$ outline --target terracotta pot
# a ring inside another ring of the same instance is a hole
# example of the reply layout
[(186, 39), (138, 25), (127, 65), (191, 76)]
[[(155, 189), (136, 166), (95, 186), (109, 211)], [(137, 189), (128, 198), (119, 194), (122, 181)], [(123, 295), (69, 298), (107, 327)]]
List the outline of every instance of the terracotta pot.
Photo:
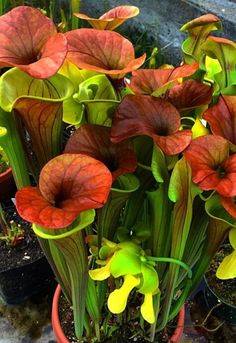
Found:
[(58, 285), (55, 292), (53, 299), (52, 308), (52, 325), (55, 337), (57, 341), (57, 343), (70, 343), (69, 341), (64, 334), (63, 330), (62, 330), (59, 318), (59, 312), (58, 305), (61, 292), (61, 288), (60, 285)]
[[(70, 343), (70, 342), (66, 337), (62, 329), (59, 318), (58, 304), (61, 292), (61, 289), (59, 285), (58, 285), (55, 292), (52, 305), (52, 325), (55, 337), (57, 341), (57, 343)], [(180, 343), (183, 332), (184, 324), (185, 313), (185, 309), (183, 305), (180, 311), (177, 323), (177, 326), (174, 333), (170, 339), (169, 339), (168, 343)]]
[(182, 306), (182, 307), (179, 313), (176, 327), (174, 332), (172, 336), (169, 340), (168, 343), (177, 343), (181, 342), (181, 340), (183, 333), (184, 328), (185, 314), (185, 306)]
[(3, 201), (8, 200), (12, 197), (14, 196), (14, 192), (16, 191), (16, 188), (12, 173), (12, 169), (10, 168), (4, 172), (0, 174), (0, 201)]

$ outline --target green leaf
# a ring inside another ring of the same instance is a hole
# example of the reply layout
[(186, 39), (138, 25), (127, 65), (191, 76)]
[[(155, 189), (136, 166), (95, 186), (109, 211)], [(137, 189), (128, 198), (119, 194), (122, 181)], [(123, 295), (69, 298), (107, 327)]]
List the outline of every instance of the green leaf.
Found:
[(79, 85), (78, 93), (76, 95), (76, 100), (85, 105), (87, 111), (86, 116), (88, 123), (100, 125), (111, 126), (112, 116), (116, 108), (119, 103), (117, 95), (111, 83), (105, 75), (96, 75), (86, 80)]
[(24, 126), (30, 137), (31, 149), (34, 151), (35, 155), (28, 154), (28, 158), (30, 162), (31, 170), (37, 180), (40, 169), (51, 159), (56, 156), (61, 152), (62, 121), (62, 105), (63, 101), (70, 97), (73, 91), (73, 85), (68, 79), (61, 75), (56, 75), (48, 79), (42, 80), (33, 78), (16, 68), (12, 68), (4, 74), (0, 79), (0, 106), (7, 112), (14, 110), (17, 121), (24, 123), (17, 126), (19, 134), (24, 141), (24, 145), (28, 147), (29, 143), (22, 127)]
[(113, 240), (117, 225), (120, 219), (121, 212), (130, 196), (139, 188), (140, 184), (138, 179), (135, 175), (131, 174), (126, 174), (117, 178), (113, 184), (107, 201), (105, 205), (101, 208), (96, 211), (97, 215), (97, 222), (99, 241), (103, 237), (108, 239)]
[[(201, 192), (199, 188), (192, 183), (191, 174), (191, 169), (184, 157), (176, 163), (171, 176), (169, 188), (169, 199), (175, 203), (172, 215), (171, 227), (170, 228), (172, 235), (171, 248), (170, 257), (180, 260), (182, 260), (192, 220), (194, 198)], [(171, 306), (173, 303), (174, 292), (178, 278), (179, 272), (179, 266), (174, 264), (170, 264), (165, 292), (169, 296), (166, 296), (163, 302), (163, 307), (162, 309), (163, 313), (160, 319), (158, 330), (162, 329), (166, 326), (170, 312)], [(182, 299), (183, 303), (186, 299)]]
[(66, 77), (73, 83), (75, 91), (76, 90), (77, 92), (79, 84), (93, 76), (98, 75), (98, 73), (97, 72), (84, 69), (80, 69), (72, 63), (67, 60), (63, 63), (63, 65), (58, 72), (58, 74), (60, 74)]
[(171, 201), (175, 202), (174, 213), (173, 211), (172, 236), (172, 253), (174, 258), (182, 259), (183, 253), (185, 246), (186, 241), (190, 227), (192, 219), (194, 198), (202, 192), (199, 187), (195, 185), (192, 181), (191, 169), (184, 157), (177, 162), (172, 172), (170, 181), (169, 190), (168, 194)]
[(12, 113), (7, 113), (0, 108), (0, 144), (4, 150), (6, 154), (13, 172), (14, 179), (18, 190), (22, 188), (30, 185), (29, 175), (28, 172), (27, 165), (24, 152), (19, 134), (17, 130), (16, 124)]
[(65, 77), (61, 75), (57, 74), (50, 78), (45, 80), (32, 78), (27, 74), (16, 68), (13, 68), (3, 74), (0, 79), (0, 105), (6, 112), (10, 112), (15, 106), (16, 101), (21, 98), (26, 98), (42, 100), (56, 102), (61, 102), (68, 98), (72, 95), (73, 89), (73, 85), (70, 80)]
[(113, 184), (111, 190), (116, 191), (114, 192), (128, 193), (136, 191), (139, 188), (140, 184), (139, 180), (135, 175), (131, 174), (124, 174), (126, 175), (122, 175), (119, 177), (117, 179)]
[(188, 198), (190, 194), (190, 192), (193, 197), (193, 198), (189, 198), (190, 203), (191, 203), (196, 195), (201, 193), (201, 191), (198, 186), (197, 186), (191, 182), (191, 173), (190, 168), (187, 162), (183, 157), (182, 159), (177, 162), (172, 172), (169, 188), (169, 196), (170, 200), (176, 203), (176, 202), (181, 201), (182, 198)]
[[(192, 269), (198, 261), (200, 257), (203, 252), (203, 248), (204, 242), (206, 238), (207, 229), (209, 221), (209, 217), (205, 211), (205, 205), (201, 198), (199, 197), (195, 199), (193, 210), (193, 217), (191, 225), (186, 244), (186, 248), (188, 245), (192, 249), (185, 249), (183, 257), (183, 261), (188, 264)], [(184, 270), (182, 270), (180, 277), (187, 275)]]
[[(83, 82), (79, 85), (78, 98), (79, 99), (83, 101), (84, 100), (107, 99), (112, 100), (117, 100), (117, 95), (111, 83), (105, 75), (100, 75), (102, 74), (91, 77)], [(84, 96), (85, 98), (85, 94), (87, 94), (87, 98), (83, 99)]]
[[(147, 136), (138, 136), (134, 138), (133, 143), (134, 141), (134, 146), (138, 162), (144, 165), (149, 166), (151, 165), (151, 162), (153, 150), (153, 139)], [(143, 148), (145, 145), (145, 149)]]
[(63, 120), (64, 122), (72, 125), (76, 125), (78, 126), (81, 122), (83, 118), (84, 112), (84, 105), (74, 100), (73, 97), (69, 97), (71, 98), (65, 100), (63, 103)]
[(231, 227), (232, 226), (223, 221), (215, 219), (209, 217), (209, 222), (206, 233), (206, 238), (203, 245), (202, 252), (197, 263), (194, 268), (194, 272), (192, 281), (192, 285), (189, 291), (188, 296), (194, 290), (201, 280), (203, 276), (207, 270), (211, 261), (219, 248), (220, 245), (224, 242)]
[(95, 215), (95, 210), (91, 209), (92, 210), (85, 211), (80, 213), (80, 214), (74, 223), (69, 227), (62, 229), (50, 229), (44, 228), (36, 224), (33, 224), (32, 227), (36, 235), (42, 238), (51, 240), (55, 240), (62, 239), (71, 235), (81, 230), (86, 227), (90, 224), (93, 223)]
[(110, 127), (112, 123), (112, 121), (113, 115), (119, 103), (119, 101), (109, 100), (94, 100), (92, 101), (83, 101), (83, 103), (86, 109), (87, 119), (88, 123), (93, 124), (106, 126)]
[(234, 250), (236, 250), (236, 228), (235, 228), (231, 230), (229, 234), (229, 239), (230, 243)]
[(165, 83), (165, 84), (160, 87), (155, 91), (151, 94), (152, 96), (159, 97), (165, 94), (176, 85), (176, 79), (170, 81)]
[(214, 78), (216, 74), (222, 71), (222, 69), (220, 63), (217, 59), (206, 56), (205, 62), (206, 70), (206, 79), (212, 81), (214, 81)]
[[(170, 251), (171, 237), (170, 223), (173, 206), (171, 202), (168, 197), (168, 182), (162, 184), (156, 191), (147, 191), (147, 197), (149, 205), (149, 218), (151, 229), (151, 233), (149, 241), (149, 245), (152, 249), (152, 255), (157, 256), (168, 256)], [(164, 264), (159, 266), (159, 275), (161, 276), (165, 266)]]
[(211, 14), (206, 14), (187, 23), (181, 27), (180, 31), (188, 32), (189, 36), (185, 40), (182, 45), (182, 50), (184, 54), (184, 58), (185, 62), (189, 64), (193, 62), (197, 61), (201, 63), (204, 59), (204, 55), (201, 49), (202, 45), (211, 31), (216, 30), (222, 30), (222, 25), (219, 19), (215, 16)]
[(82, 231), (77, 231), (71, 235), (55, 241), (55, 243), (62, 254), (64, 258), (67, 265), (70, 277), (71, 289), (71, 295), (73, 308), (74, 320), (75, 334), (79, 340), (83, 335), (84, 330), (85, 312), (85, 308), (87, 293), (88, 271), (88, 263), (87, 250)]
[(64, 294), (70, 304), (72, 301), (72, 296), (69, 271), (64, 257), (61, 251), (60, 251), (55, 243), (55, 240), (48, 240), (38, 237), (40, 244), (41, 247), (54, 273), (57, 281), (60, 285)]
[(152, 172), (154, 177), (157, 182), (162, 183), (165, 181), (165, 182), (169, 179), (168, 170), (167, 168), (165, 156), (159, 147), (155, 144), (154, 143), (153, 150), (152, 161), (151, 166)]
[(214, 59), (218, 59), (221, 69), (222, 70), (214, 75), (214, 80), (215, 80), (220, 92), (226, 88), (236, 85), (236, 70), (235, 66), (236, 52), (236, 43), (232, 42), (232, 41), (220, 38), (213, 37), (209, 37), (202, 45), (202, 50), (205, 54)]
[(236, 225), (236, 219), (231, 216), (230, 215), (224, 208), (221, 203), (220, 200), (219, 196), (216, 194), (206, 201), (205, 205), (205, 209), (207, 213), (211, 218), (219, 220), (229, 225), (234, 226)]
[(73, 95), (68, 99), (63, 102), (63, 121), (69, 124), (74, 125), (79, 125), (82, 120), (84, 112), (84, 108), (83, 104), (78, 101), (76, 101), (78, 89), (80, 84), (93, 76), (97, 75), (97, 72), (86, 70), (81, 70), (73, 64), (67, 61), (63, 65), (61, 69), (60, 69), (58, 73), (66, 77), (73, 83), (74, 89)]
[(100, 318), (100, 314), (99, 303), (97, 294), (94, 280), (92, 280), (89, 276), (88, 280), (88, 284), (86, 300), (86, 308), (88, 312), (90, 317), (95, 323), (99, 323)]

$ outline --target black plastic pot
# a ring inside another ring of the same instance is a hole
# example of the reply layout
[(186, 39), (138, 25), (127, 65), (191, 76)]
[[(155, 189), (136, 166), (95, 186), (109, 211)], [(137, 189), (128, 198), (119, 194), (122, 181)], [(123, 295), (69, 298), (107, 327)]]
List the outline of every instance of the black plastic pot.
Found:
[(43, 256), (33, 262), (26, 265), (17, 267), (0, 272), (0, 296), (5, 303), (10, 305), (17, 304), (21, 303), (42, 292), (47, 292), (50, 287), (55, 287), (55, 281), (54, 276), (45, 256)]
[(234, 306), (228, 303), (224, 300), (220, 299), (218, 295), (211, 289), (207, 281), (207, 277), (204, 277), (205, 284), (204, 293), (205, 300), (208, 307), (210, 309), (216, 305), (220, 303), (222, 304), (220, 306), (214, 309), (212, 314), (219, 318), (223, 320), (227, 323), (231, 325), (236, 325), (236, 303), (235, 306)]
[(15, 195), (16, 187), (14, 180), (11, 167), (4, 172), (0, 174), (0, 202), (8, 200)]

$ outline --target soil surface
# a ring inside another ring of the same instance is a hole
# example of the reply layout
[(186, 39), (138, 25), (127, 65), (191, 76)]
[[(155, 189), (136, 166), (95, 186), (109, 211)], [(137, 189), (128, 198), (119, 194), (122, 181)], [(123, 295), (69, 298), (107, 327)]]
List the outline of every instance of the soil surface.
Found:
[[(140, 329), (139, 322), (135, 321), (136, 322), (129, 322), (126, 324), (120, 324), (119, 328), (113, 331), (110, 339), (103, 338), (100, 342), (107, 343), (133, 343), (131, 342), (140, 343), (145, 343), (150, 342), (144, 338), (144, 331)], [(97, 342), (96, 338), (92, 339), (85, 338), (82, 340), (77, 339), (74, 333), (74, 325), (72, 307), (68, 303), (64, 296), (61, 294), (59, 301), (59, 316), (62, 328), (68, 340), (72, 343), (87, 343), (85, 342), (95, 343)], [(155, 339), (155, 342), (164, 343), (168, 342), (168, 338), (170, 337), (173, 332), (175, 328), (175, 324), (173, 321), (168, 328), (164, 331), (158, 334)], [(115, 320), (117, 321), (118, 316), (112, 316), (110, 322)]]
[(5, 203), (3, 205), (6, 216), (8, 221), (13, 220), (18, 224), (19, 224), (24, 231), (24, 238), (21, 243), (14, 247), (9, 246), (4, 241), (0, 239), (0, 272), (6, 270), (11, 269), (15, 267), (27, 265), (28, 264), (39, 259), (44, 255), (39, 245), (37, 238), (34, 233), (31, 227), (31, 224), (27, 222), (20, 218), (15, 209), (14, 205), (10, 203)]
[(236, 306), (236, 278), (232, 279), (225, 280), (221, 280), (216, 277), (216, 271), (219, 265), (222, 261), (224, 257), (230, 254), (233, 250), (233, 248), (229, 244), (224, 247), (223, 247), (218, 251), (210, 265), (210, 266), (206, 274), (206, 278), (208, 283), (210, 287), (217, 296), (223, 301), (234, 306)]

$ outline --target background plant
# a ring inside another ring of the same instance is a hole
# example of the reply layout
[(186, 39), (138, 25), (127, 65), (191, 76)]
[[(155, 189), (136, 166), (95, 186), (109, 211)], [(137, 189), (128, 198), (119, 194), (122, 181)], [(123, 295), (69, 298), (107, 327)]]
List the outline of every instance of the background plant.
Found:
[(7, 245), (11, 246), (9, 247), (14, 247), (20, 244), (21, 244), (24, 239), (24, 231), (21, 227), (21, 225), (16, 223), (12, 220), (9, 222), (7, 221), (6, 216), (2, 207), (1, 202), (0, 205), (0, 229), (1, 231), (0, 236), (0, 240), (5, 241)]
[(4, 172), (9, 168), (9, 164), (6, 154), (5, 154), (3, 149), (0, 146), (0, 174)]

